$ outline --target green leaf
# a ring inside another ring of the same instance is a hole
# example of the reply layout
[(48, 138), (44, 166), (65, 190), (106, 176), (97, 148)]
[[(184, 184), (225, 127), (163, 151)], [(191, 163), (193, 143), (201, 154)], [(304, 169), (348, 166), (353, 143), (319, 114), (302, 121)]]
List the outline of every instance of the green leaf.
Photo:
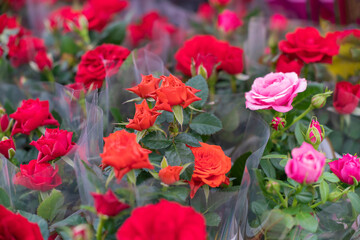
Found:
[(185, 181), (189, 181), (191, 180), (194, 169), (194, 164), (192, 163), (191, 165), (187, 166), (185, 170), (180, 174), (180, 179), (187, 180)]
[(10, 199), (6, 191), (2, 188), (0, 188), (0, 205), (2, 205), (7, 208), (11, 207), (10, 206)]
[(266, 155), (261, 158), (264, 159), (270, 159), (275, 158), (288, 159), (288, 156), (287, 155), (275, 154), (268, 154), (270, 155)]
[(179, 105), (176, 105), (172, 107), (173, 112), (176, 119), (179, 123), (181, 125), (183, 124), (184, 118), (183, 108)]
[(185, 187), (170, 187), (166, 190), (167, 191), (162, 193), (163, 197), (170, 201), (175, 201), (180, 202), (178, 201), (185, 203), (186, 200), (189, 195), (190, 189)]
[(272, 178), (276, 178), (276, 172), (274, 167), (270, 161), (269, 159), (264, 159), (266, 160), (261, 160), (260, 162), (260, 166), (261, 166), (266, 176)]
[(233, 180), (233, 184), (236, 185), (240, 185), (242, 180), (242, 178), (244, 171), (246, 162), (249, 157), (252, 153), (250, 151), (243, 154), (238, 158), (235, 161), (230, 171), (229, 176), (231, 178), (236, 178)]
[(307, 191), (304, 189), (294, 197), (300, 202), (303, 203), (308, 203), (312, 201), (313, 199), (313, 195), (312, 193)]
[(145, 146), (151, 149), (161, 149), (166, 148), (171, 145), (172, 141), (166, 138), (164, 134), (158, 131), (154, 132), (152, 132), (143, 137), (141, 141)]
[(170, 148), (170, 149), (165, 152), (165, 156), (170, 166), (178, 166), (182, 164), (185, 164), (190, 162), (194, 162), (194, 156), (190, 149), (186, 145), (182, 143), (177, 143), (179, 144), (173, 144)]
[(328, 172), (324, 172), (322, 176), (323, 176), (324, 179), (330, 182), (335, 183), (339, 182), (340, 180), (335, 174)]
[(48, 224), (43, 218), (34, 214), (29, 213), (24, 211), (19, 211), (20, 214), (26, 218), (29, 222), (36, 223), (39, 227), (42, 235), (44, 239), (48, 239), (49, 235)]
[(110, 108), (111, 113), (117, 123), (121, 123), (123, 120), (123, 118), (121, 114), (119, 109), (117, 108)]
[(61, 53), (66, 53), (74, 55), (80, 50), (79, 48), (74, 41), (73, 38), (68, 35), (62, 35), (61, 39), (60, 40), (60, 47)]
[[(295, 136), (298, 143), (300, 145), (305, 141), (305, 137), (306, 129), (305, 125), (300, 122), (299, 121), (296, 125), (295, 130)], [(305, 132), (304, 130), (305, 127)]]
[(175, 143), (183, 143), (193, 147), (199, 147), (201, 146), (198, 139), (190, 134), (188, 133), (182, 133), (178, 135), (174, 138)]
[(61, 192), (55, 189), (53, 189), (50, 195), (46, 198), (43, 201), (39, 206), (37, 210), (37, 214), (43, 218), (51, 222), (56, 216), (62, 206), (63, 206), (64, 202), (64, 197)]
[(221, 221), (221, 218), (217, 213), (213, 212), (209, 212), (204, 215), (206, 221), (206, 225), (209, 226), (213, 226), (217, 227)]
[(84, 223), (86, 223), (86, 220), (82, 217), (81, 216), (76, 214), (77, 215), (71, 215), (63, 220), (60, 221), (55, 223), (56, 224), (51, 225), (51, 228), (56, 228), (64, 226), (75, 226)]
[(200, 75), (199, 75), (189, 79), (186, 83), (186, 85), (202, 91), (195, 94), (198, 97), (202, 99), (198, 101), (197, 101), (191, 104), (196, 108), (201, 108), (207, 101), (209, 95), (209, 91), (207, 81)]
[(311, 101), (313, 95), (323, 92), (324, 86), (322, 83), (309, 83), (309, 81), (306, 89), (304, 92), (298, 93), (297, 97), (294, 100), (292, 104), (293, 107), (297, 109), (304, 110), (310, 105)]
[(165, 156), (164, 156), (162, 160), (160, 165), (162, 169), (168, 167), (169, 166)]
[(196, 132), (202, 135), (210, 135), (215, 133), (221, 130), (222, 128), (222, 123), (215, 115), (207, 113), (202, 113), (195, 117), (190, 124), (190, 128)]
[(329, 196), (329, 185), (325, 182), (327, 181), (322, 180), (324, 181), (321, 181), (320, 186), (320, 191), (321, 199), (323, 203), (327, 203), (326, 202)]
[(318, 227), (318, 222), (316, 218), (309, 213), (301, 212), (300, 212), (296, 215), (296, 219), (302, 228), (311, 232), (315, 233)]
[(123, 22), (114, 22), (106, 27), (102, 32), (99, 38), (98, 45), (105, 43), (110, 43), (120, 45), (123, 41), (125, 36), (126, 28), (126, 24)]
[(352, 204), (353, 208), (357, 213), (358, 215), (360, 212), (360, 198), (357, 194), (353, 192), (349, 192), (347, 195), (350, 200), (351, 204)]

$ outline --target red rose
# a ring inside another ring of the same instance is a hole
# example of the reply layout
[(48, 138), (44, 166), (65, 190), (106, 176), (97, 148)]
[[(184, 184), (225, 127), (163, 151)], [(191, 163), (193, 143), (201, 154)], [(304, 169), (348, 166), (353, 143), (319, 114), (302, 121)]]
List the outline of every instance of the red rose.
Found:
[(28, 100), (23, 100), (21, 106), (13, 113), (9, 116), (14, 119), (15, 123), (13, 127), (11, 135), (17, 134), (18, 133), (22, 133), (28, 135), (30, 134), (30, 132), (41, 126), (52, 125), (59, 126), (58, 120), (55, 120), (49, 110), (49, 101), (41, 101), (38, 99), (30, 99)]
[(124, 175), (133, 169), (139, 169), (143, 168), (154, 169), (149, 160), (148, 156), (152, 151), (142, 148), (136, 141), (136, 134), (127, 132), (126, 130), (120, 130), (122, 131), (117, 131), (104, 138), (105, 143), (103, 153), (99, 155), (101, 156), (102, 160), (103, 167), (110, 166), (114, 167), (115, 175), (120, 181)]
[(201, 5), (200, 3), (197, 13), (197, 15), (204, 20), (208, 22), (212, 22), (211, 21), (214, 17), (216, 13), (215, 9), (211, 7), (212, 6), (208, 3), (202, 3)]
[(133, 119), (129, 119), (129, 124), (126, 125), (126, 128), (131, 128), (140, 131), (147, 129), (154, 125), (156, 118), (162, 113), (160, 113), (153, 109), (150, 109), (148, 105), (146, 100), (143, 100), (141, 104), (135, 104), (136, 111)]
[(170, 74), (170, 77), (161, 76), (162, 82), (160, 88), (156, 90), (156, 104), (154, 109), (159, 110), (164, 110), (172, 112), (172, 106), (179, 105), (185, 108), (195, 101), (202, 100), (194, 94), (200, 91), (194, 88), (185, 85), (181, 80)]
[(44, 135), (40, 137), (37, 141), (33, 141), (29, 144), (36, 147), (39, 152), (37, 160), (38, 163), (48, 162), (62, 156), (66, 155), (76, 144), (72, 141), (72, 137), (73, 133), (65, 130), (55, 129), (46, 129)]
[(20, 164), (20, 171), (15, 175), (13, 179), (13, 183), (24, 186), (27, 188), (34, 190), (43, 191), (43, 192), (48, 191), (60, 185), (62, 182), (60, 175), (58, 173), (58, 167), (56, 164), (55, 169), (50, 163), (37, 163), (37, 160), (32, 160), (27, 164)]
[(351, 114), (355, 109), (358, 106), (360, 97), (360, 84), (353, 85), (349, 82), (341, 81), (343, 82), (338, 82), (335, 87), (334, 95), (333, 96), (333, 105), (337, 112), (341, 114)]
[(69, 84), (65, 85), (65, 87), (70, 89), (73, 90), (73, 96), (77, 99), (79, 99), (82, 93), (85, 97), (86, 91), (86, 90), (83, 84), (81, 83), (71, 83), (73, 84)]
[(231, 168), (231, 158), (227, 157), (224, 153), (220, 146), (212, 145), (200, 142), (201, 147), (190, 147), (191, 150), (195, 157), (195, 168), (190, 183), (191, 190), (190, 197), (193, 198), (198, 189), (205, 184), (209, 185), (211, 187), (217, 187), (224, 183), (225, 184), (229, 184), (229, 178), (225, 174), (229, 172)]
[(101, 87), (105, 78), (112, 76), (117, 73), (120, 67), (124, 61), (130, 53), (130, 51), (123, 47), (111, 44), (104, 44), (99, 46), (94, 49), (87, 52), (82, 56), (75, 79), (75, 81), (79, 83), (83, 83), (88, 90), (91, 86), (92, 89), (97, 89)]
[(131, 88), (125, 89), (132, 92), (133, 92), (139, 96), (139, 97), (144, 98), (154, 97), (155, 92), (159, 87), (160, 82), (161, 80), (160, 78), (156, 78), (151, 75), (145, 75), (147, 76), (141, 75), (142, 79), (142, 81), (136, 86)]
[(128, 5), (128, 1), (124, 0), (88, 0), (88, 2), (96, 11), (100, 12), (104, 12), (108, 14), (113, 14), (121, 11), (127, 7)]
[(230, 74), (235, 74), (243, 72), (243, 51), (241, 48), (230, 46), (227, 42), (218, 40), (214, 37), (210, 35), (199, 35), (188, 40), (184, 43), (183, 47), (179, 49), (175, 55), (175, 59), (177, 60), (176, 69), (180, 71), (187, 76), (191, 76), (191, 68), (192, 60), (194, 60), (196, 65), (200, 65), (196, 63), (196, 59), (202, 59), (207, 56), (215, 56), (217, 59), (217, 63), (221, 63), (217, 68), (217, 70), (223, 70)]
[[(16, 149), (12, 138), (8, 139), (7, 137), (3, 137), (1, 141), (0, 142), (0, 153), (6, 157), (4, 158), (10, 159), (15, 152)], [(13, 153), (10, 152), (12, 151)]]
[(37, 53), (34, 60), (39, 70), (42, 71), (45, 69), (51, 69), (52, 67), (53, 62), (52, 61), (49, 57), (45, 51), (41, 51)]
[(4, 207), (4, 206), (0, 205), (0, 239), (7, 240), (43, 240), (42, 234), (41, 234), (39, 226), (35, 223), (30, 222), (24, 217), (19, 214), (15, 214)]
[(279, 41), (279, 47), (281, 51), (288, 54), (293, 55), (301, 59), (306, 63), (313, 63), (317, 62), (328, 63), (332, 63), (332, 57), (338, 54), (339, 48), (335, 38), (328, 35), (325, 38), (321, 36), (316, 28), (312, 27), (307, 27), (305, 28), (298, 28), (295, 32), (286, 34), (286, 40)]
[(66, 6), (58, 9), (54, 11), (50, 14), (49, 21), (50, 27), (52, 30), (56, 30), (60, 29), (61, 31), (65, 33), (70, 32), (72, 31), (74, 26), (75, 27), (80, 28), (80, 24), (79, 19), (82, 15), (79, 11), (75, 10), (68, 6)]
[(15, 29), (20, 27), (16, 19), (16, 17), (10, 17), (6, 15), (8, 14), (4, 14), (0, 15), (0, 34), (2, 34), (5, 29)]
[(82, 11), (82, 13), (86, 18), (88, 22), (88, 29), (91, 30), (101, 31), (105, 28), (107, 24), (111, 19), (112, 15), (106, 12), (100, 11), (99, 11), (89, 4), (87, 4)]
[(159, 171), (159, 177), (162, 182), (168, 185), (170, 185), (180, 180), (180, 172), (182, 171), (183, 167), (181, 166), (167, 166)]
[(0, 110), (0, 132), (3, 132), (1, 133), (8, 131), (11, 125), (11, 123), (8, 116), (5, 112), (1, 113), (1, 107)]
[(175, 26), (168, 22), (166, 18), (162, 17), (159, 13), (155, 11), (151, 11), (144, 15), (141, 20), (139, 24), (129, 24), (128, 27), (128, 31), (130, 35), (130, 39), (133, 46), (137, 46), (142, 40), (146, 40), (147, 39), (152, 40), (153, 36), (154, 28), (156, 28), (156, 32), (164, 32), (170, 34), (171, 34), (175, 33), (177, 29)]
[(17, 36), (11, 36), (9, 39), (8, 46), (9, 50), (8, 55), (10, 59), (12, 65), (15, 67), (28, 63), (34, 59), (36, 55), (39, 51), (46, 51), (44, 40), (42, 39), (30, 36), (25, 36), (19, 39), (20, 38), (16, 35)]
[(107, 216), (112, 216), (112, 217), (117, 215), (122, 211), (126, 209), (130, 208), (130, 206), (118, 200), (115, 194), (109, 189), (105, 194), (95, 193), (91, 193), (94, 199), (95, 208), (98, 214), (104, 215)]
[(156, 204), (151, 204), (141, 207), (136, 208), (129, 217), (118, 230), (116, 236), (118, 240), (135, 240), (133, 239), (149, 240), (153, 239), (160, 240), (206, 240), (207, 238), (205, 220), (203, 216), (195, 211), (192, 207), (185, 207), (175, 202), (171, 202), (166, 200), (162, 200)]
[(304, 64), (300, 59), (289, 57), (285, 54), (281, 54), (277, 62), (276, 67), (276, 72), (281, 72), (285, 73), (290, 72), (294, 72), (298, 75), (300, 75), (302, 67), (304, 66)]

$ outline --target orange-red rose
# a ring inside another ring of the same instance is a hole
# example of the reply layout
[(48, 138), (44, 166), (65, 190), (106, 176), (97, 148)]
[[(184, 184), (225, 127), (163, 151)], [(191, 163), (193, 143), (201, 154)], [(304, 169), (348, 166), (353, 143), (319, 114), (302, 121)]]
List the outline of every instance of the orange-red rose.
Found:
[(185, 108), (195, 101), (202, 100), (194, 94), (200, 91), (194, 88), (185, 85), (181, 80), (170, 74), (170, 77), (162, 76), (162, 83), (160, 88), (156, 90), (156, 101), (155, 110), (164, 110), (172, 112), (172, 106), (179, 105)]
[(229, 178), (225, 174), (229, 172), (231, 168), (231, 158), (227, 157), (224, 153), (220, 146), (215, 145), (211, 145), (204, 143), (200, 142), (201, 147), (190, 147), (191, 150), (195, 157), (195, 168), (190, 183), (191, 190), (190, 197), (193, 198), (198, 189), (205, 184), (209, 185), (211, 187), (219, 187), (222, 183), (229, 184)]
[(160, 113), (153, 109), (150, 109), (148, 105), (146, 100), (143, 100), (141, 104), (135, 104), (136, 111), (133, 119), (129, 119), (129, 124), (126, 125), (127, 128), (131, 128), (140, 131), (147, 129), (154, 125), (156, 118), (162, 113)]
[(109, 216), (115, 216), (119, 214), (122, 211), (130, 207), (129, 205), (119, 201), (115, 194), (109, 189), (105, 194), (95, 193), (91, 193), (94, 199), (94, 202), (95, 208), (98, 214)]
[(180, 173), (183, 168), (182, 166), (167, 166), (159, 171), (159, 177), (162, 182), (166, 184), (170, 185), (180, 180)]
[(160, 78), (156, 78), (151, 75), (141, 75), (142, 79), (142, 81), (137, 86), (130, 88), (126, 89), (138, 95), (139, 97), (144, 98), (154, 97), (156, 89), (158, 89), (161, 80)]
[(142, 148), (136, 141), (136, 134), (127, 132), (126, 130), (121, 130), (111, 134), (107, 137), (103, 138), (105, 142), (103, 154), (100, 154), (102, 161), (103, 166), (113, 166), (115, 173), (115, 175), (120, 181), (124, 175), (133, 169), (139, 169), (143, 168), (154, 169), (149, 160), (148, 156), (152, 151)]

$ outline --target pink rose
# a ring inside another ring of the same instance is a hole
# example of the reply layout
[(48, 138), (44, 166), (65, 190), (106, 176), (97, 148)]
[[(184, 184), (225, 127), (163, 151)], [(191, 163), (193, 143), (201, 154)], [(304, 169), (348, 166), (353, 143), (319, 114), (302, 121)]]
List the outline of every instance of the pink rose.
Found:
[(281, 14), (275, 13), (277, 14), (272, 15), (270, 19), (270, 26), (269, 26), (271, 30), (280, 31), (285, 31), (287, 27), (288, 23), (288, 19), (284, 16)]
[(316, 145), (320, 144), (323, 140), (324, 136), (324, 129), (322, 125), (320, 125), (318, 121), (313, 119), (311, 122), (306, 135), (306, 141), (312, 144), (313, 146)]
[(326, 158), (323, 154), (315, 150), (311, 144), (305, 142), (298, 148), (294, 148), (291, 153), (293, 158), (288, 161), (285, 167), (285, 171), (288, 177), (294, 180), (299, 183), (304, 183), (308, 184), (316, 182), (323, 172), (323, 168), (325, 164)]
[(329, 163), (330, 169), (342, 182), (352, 185), (354, 182), (353, 177), (358, 181), (360, 181), (360, 160), (357, 156), (353, 156), (350, 154), (344, 154), (343, 157)]
[(246, 103), (246, 107), (252, 110), (267, 109), (273, 109), (279, 112), (288, 112), (293, 108), (291, 104), (293, 100), (297, 95), (297, 93), (305, 91), (307, 84), (306, 79), (298, 78), (297, 74), (293, 72), (289, 73), (280, 73), (270, 73), (263, 77), (256, 78), (253, 84), (250, 92), (245, 93)]
[(219, 13), (218, 18), (217, 25), (218, 23), (218, 28), (226, 33), (229, 32), (236, 30), (236, 29), (242, 25), (242, 21), (240, 20), (235, 12), (228, 10), (224, 10), (220, 15)]

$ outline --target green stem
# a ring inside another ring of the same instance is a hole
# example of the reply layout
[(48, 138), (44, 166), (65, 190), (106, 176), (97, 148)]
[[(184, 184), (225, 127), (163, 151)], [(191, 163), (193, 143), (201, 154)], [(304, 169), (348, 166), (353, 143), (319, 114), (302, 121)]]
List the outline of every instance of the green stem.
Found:
[(279, 191), (276, 191), (277, 194), (281, 202), (283, 207), (285, 208), (289, 207), (288, 206), (287, 200), (286, 202), (282, 195)]
[(44, 72), (45, 75), (49, 81), (49, 82), (54, 83), (56, 81), (54, 76), (51, 70), (47, 69), (45, 69)]
[(230, 78), (230, 82), (231, 88), (233, 93), (236, 93), (237, 91), (236, 77), (233, 75), (232, 74)]
[(312, 208), (314, 208), (318, 206), (324, 202), (320, 201), (310, 206)]
[(102, 216), (100, 214), (100, 218), (96, 234), (96, 238), (97, 240), (101, 240), (102, 238), (102, 230), (106, 219)]

